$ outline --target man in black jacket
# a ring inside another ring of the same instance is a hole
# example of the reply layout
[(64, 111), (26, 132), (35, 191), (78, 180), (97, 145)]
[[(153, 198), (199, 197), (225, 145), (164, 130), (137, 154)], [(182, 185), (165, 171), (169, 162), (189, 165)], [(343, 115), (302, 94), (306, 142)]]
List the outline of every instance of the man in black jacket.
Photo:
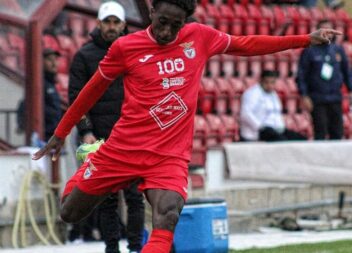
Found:
[[(110, 46), (115, 40), (126, 32), (125, 13), (123, 7), (119, 4), (115, 2), (106, 2), (100, 6), (98, 14), (97, 26), (91, 34), (92, 40), (85, 44), (76, 54), (71, 65), (69, 83), (69, 98), (71, 105), (80, 91), (95, 72), (97, 70), (98, 64), (103, 58)], [(123, 98), (123, 88), (122, 77), (118, 77), (101, 98), (82, 120), (81, 120), (77, 126), (82, 142), (91, 144), (100, 139), (107, 139), (115, 122), (119, 119)], [(127, 236), (130, 252), (139, 252), (142, 247), (142, 237), (144, 225), (144, 202), (143, 195), (137, 191), (137, 184), (135, 183), (124, 190), (124, 195), (128, 208)], [(105, 253), (114, 253), (119, 252), (118, 240), (120, 236), (119, 219), (117, 212), (117, 208), (118, 200), (115, 194), (103, 202), (98, 209), (102, 235), (106, 245)]]

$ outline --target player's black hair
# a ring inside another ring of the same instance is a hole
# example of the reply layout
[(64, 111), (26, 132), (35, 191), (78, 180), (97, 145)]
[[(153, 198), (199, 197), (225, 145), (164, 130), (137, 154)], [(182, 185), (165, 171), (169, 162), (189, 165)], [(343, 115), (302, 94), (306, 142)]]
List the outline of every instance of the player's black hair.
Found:
[(173, 4), (179, 7), (185, 11), (187, 17), (191, 16), (195, 11), (196, 7), (196, 0), (154, 0), (152, 1), (152, 5), (155, 9), (156, 8), (158, 4), (164, 2), (168, 3)]

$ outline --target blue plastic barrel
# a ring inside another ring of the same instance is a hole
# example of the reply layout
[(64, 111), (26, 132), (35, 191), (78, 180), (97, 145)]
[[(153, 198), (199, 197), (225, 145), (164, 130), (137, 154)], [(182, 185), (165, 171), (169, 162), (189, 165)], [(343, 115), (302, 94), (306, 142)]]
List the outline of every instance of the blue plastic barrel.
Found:
[(174, 248), (176, 253), (228, 253), (228, 230), (227, 207), (226, 202), (222, 199), (189, 199), (186, 203), (182, 211), (177, 225), (175, 230), (174, 239)]

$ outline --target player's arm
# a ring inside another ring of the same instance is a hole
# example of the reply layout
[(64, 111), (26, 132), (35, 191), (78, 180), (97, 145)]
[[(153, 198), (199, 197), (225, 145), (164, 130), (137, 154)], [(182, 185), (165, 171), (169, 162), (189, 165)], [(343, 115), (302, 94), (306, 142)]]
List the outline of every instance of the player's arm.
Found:
[(124, 57), (120, 48), (120, 43), (117, 39), (110, 48), (104, 59), (99, 64), (99, 68), (87, 83), (64, 115), (58, 125), (53, 135), (45, 146), (33, 155), (32, 159), (36, 161), (54, 149), (54, 153), (52, 159), (56, 160), (60, 153), (61, 147), (63, 146), (65, 137), (69, 134), (71, 130), (80, 120), (92, 107), (104, 93), (112, 82), (119, 75), (123, 73), (125, 68), (124, 61), (120, 60)]
[(318, 45), (323, 44), (330, 43), (331, 39), (336, 35), (341, 35), (341, 32), (331, 29), (320, 29), (308, 35), (277, 36), (256, 35), (248, 36), (230, 36), (230, 43), (226, 52), (228, 54), (243, 56), (249, 56), (269, 54), (290, 49), (305, 47), (312, 45)]
[(74, 125), (78, 123), (84, 114), (86, 114), (96, 102), (104, 93), (109, 86), (112, 81), (105, 78), (98, 70), (88, 82), (79, 94), (77, 98), (69, 108), (62, 118), (57, 127), (54, 133), (54, 136), (51, 137), (46, 145), (41, 149), (33, 155), (32, 160), (38, 160), (43, 156), (47, 154), (53, 149), (54, 151), (53, 158), (51, 159), (56, 160), (59, 155), (62, 146), (63, 146), (65, 137), (69, 134)]
[(231, 36), (230, 44), (226, 53), (241, 56), (247, 56), (264, 55), (295, 48), (306, 47), (310, 44), (310, 39), (309, 35), (287, 36), (276, 36), (254, 35), (249, 36)]

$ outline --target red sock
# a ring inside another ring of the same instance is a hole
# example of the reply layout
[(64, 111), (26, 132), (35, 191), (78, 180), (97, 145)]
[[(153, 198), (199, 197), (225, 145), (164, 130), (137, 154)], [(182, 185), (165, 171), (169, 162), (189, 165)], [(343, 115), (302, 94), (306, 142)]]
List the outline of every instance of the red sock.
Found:
[(141, 253), (168, 253), (170, 252), (173, 241), (173, 232), (166, 230), (154, 229), (152, 232), (150, 237), (147, 243), (143, 248)]

